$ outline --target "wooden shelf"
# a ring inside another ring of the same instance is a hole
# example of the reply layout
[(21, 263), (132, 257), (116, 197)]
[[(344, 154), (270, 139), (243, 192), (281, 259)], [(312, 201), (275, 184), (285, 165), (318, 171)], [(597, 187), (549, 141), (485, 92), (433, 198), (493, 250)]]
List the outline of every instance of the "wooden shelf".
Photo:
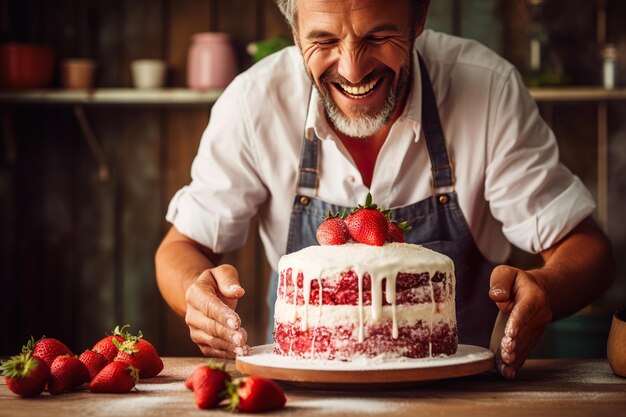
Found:
[(541, 102), (590, 101), (603, 101), (626, 100), (626, 89), (614, 89), (610, 90), (598, 87), (555, 87), (553, 88), (533, 88), (529, 89), (532, 96), (536, 101)]
[[(183, 88), (170, 88), (150, 90), (144, 90), (129, 88), (103, 88), (88, 91), (55, 89), (42, 90), (0, 91), (0, 103), (21, 104), (50, 104), (121, 105), (212, 105), (224, 90), (195, 91)], [(533, 88), (529, 90), (533, 98), (540, 102), (593, 101), (605, 101), (626, 100), (626, 88), (610, 90), (597, 87), (562, 87), (560, 88)]]
[(128, 88), (105, 88), (90, 90), (72, 90), (54, 89), (42, 90), (0, 91), (0, 103), (23, 104), (74, 104), (97, 105), (210, 105), (215, 102), (223, 90), (216, 90), (198, 91), (181, 88), (171, 88), (147, 90)]

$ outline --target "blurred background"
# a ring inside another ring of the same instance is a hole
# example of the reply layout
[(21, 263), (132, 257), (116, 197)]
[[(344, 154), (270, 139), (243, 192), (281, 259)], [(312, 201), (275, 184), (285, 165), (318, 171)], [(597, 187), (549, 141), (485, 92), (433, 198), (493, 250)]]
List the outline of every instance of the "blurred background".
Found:
[[(234, 74), (248, 68), (254, 61), (290, 42), (290, 31), (271, 0), (0, 0), (0, 312), (3, 328), (0, 334), (0, 355), (14, 354), (30, 335), (57, 337), (77, 353), (89, 347), (117, 324), (130, 323), (155, 344), (161, 355), (199, 355), (199, 350), (190, 342), (184, 321), (171, 312), (158, 293), (154, 275), (154, 253), (168, 226), (163, 217), (172, 194), (190, 180), (189, 170), (215, 99)], [(617, 281), (604, 296), (574, 316), (551, 325), (533, 355), (537, 357), (603, 357), (612, 311), (626, 304), (626, 130), (626, 1), (616, 0), (432, 0), (427, 26), (448, 33), (479, 40), (512, 62), (523, 75), (543, 115), (559, 137), (562, 161), (584, 181), (599, 202), (595, 217), (611, 237), (618, 262)], [(265, 317), (265, 284), (270, 271), (254, 223), (245, 246), (224, 258), (239, 268), (246, 296), (237, 306), (253, 345), (263, 343)], [(538, 264), (538, 258), (515, 250), (510, 263), (524, 267)]]

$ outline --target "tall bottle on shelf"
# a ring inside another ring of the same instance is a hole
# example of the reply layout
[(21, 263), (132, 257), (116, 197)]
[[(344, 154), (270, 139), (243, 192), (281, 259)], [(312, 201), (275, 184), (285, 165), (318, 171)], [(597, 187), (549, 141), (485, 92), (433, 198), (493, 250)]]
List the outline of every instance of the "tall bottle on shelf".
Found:
[(545, 25), (544, 0), (527, 0), (529, 11), (530, 23), (528, 28), (527, 67), (524, 77), (527, 86), (532, 87), (561, 85), (564, 78), (557, 57), (549, 50), (549, 35)]
[(601, 50), (602, 66), (602, 84), (605, 89), (612, 89), (616, 88), (617, 66), (617, 50), (615, 46), (611, 44), (605, 44)]

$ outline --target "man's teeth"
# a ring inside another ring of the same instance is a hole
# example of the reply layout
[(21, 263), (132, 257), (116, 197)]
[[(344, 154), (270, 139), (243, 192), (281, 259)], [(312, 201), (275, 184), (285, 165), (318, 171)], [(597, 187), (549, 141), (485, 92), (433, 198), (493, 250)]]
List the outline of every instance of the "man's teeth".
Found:
[(368, 93), (374, 88), (378, 81), (379, 80), (375, 80), (369, 83), (358, 87), (339, 84), (342, 89), (347, 93), (354, 96), (367, 94)]

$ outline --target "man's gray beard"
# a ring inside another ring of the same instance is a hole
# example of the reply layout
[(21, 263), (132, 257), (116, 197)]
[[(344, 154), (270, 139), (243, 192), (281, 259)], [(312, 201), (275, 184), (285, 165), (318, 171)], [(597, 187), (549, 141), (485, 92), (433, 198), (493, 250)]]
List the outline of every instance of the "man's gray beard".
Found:
[(382, 108), (376, 115), (359, 115), (351, 118), (346, 116), (338, 107), (329, 95), (322, 94), (325, 110), (328, 117), (338, 131), (350, 137), (359, 138), (363, 138), (370, 137), (385, 126), (391, 118), (396, 108), (396, 98), (393, 90), (390, 90), (388, 95)]
[(315, 82), (313, 77), (307, 70), (307, 75), (319, 93), (322, 98), (326, 114), (336, 129), (349, 137), (358, 138), (366, 138), (371, 136), (384, 127), (391, 119), (397, 107), (399, 97), (406, 92), (410, 85), (410, 75), (412, 72), (413, 62), (409, 58), (408, 65), (400, 70), (399, 81), (395, 88), (391, 88), (381, 110), (376, 115), (368, 115), (366, 110), (351, 118), (346, 116), (331, 98), (330, 93), (319, 86)]

